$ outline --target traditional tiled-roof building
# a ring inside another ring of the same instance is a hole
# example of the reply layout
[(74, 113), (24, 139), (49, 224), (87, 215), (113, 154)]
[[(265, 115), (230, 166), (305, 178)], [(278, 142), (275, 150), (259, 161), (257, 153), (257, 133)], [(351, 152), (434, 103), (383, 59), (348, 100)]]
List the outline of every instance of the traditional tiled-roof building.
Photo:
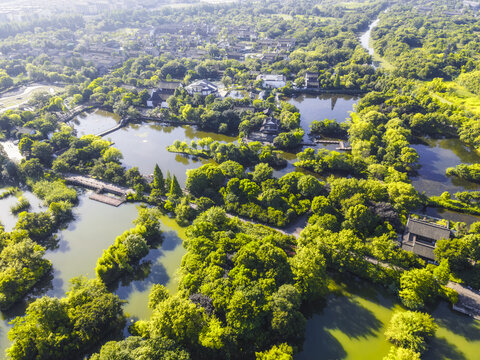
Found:
[(416, 219), (409, 217), (403, 237), (402, 242), (402, 248), (405, 250), (410, 251), (429, 261), (435, 261), (434, 251), (437, 241), (443, 239), (450, 239), (451, 233), (448, 224), (445, 226), (432, 222), (424, 220)]

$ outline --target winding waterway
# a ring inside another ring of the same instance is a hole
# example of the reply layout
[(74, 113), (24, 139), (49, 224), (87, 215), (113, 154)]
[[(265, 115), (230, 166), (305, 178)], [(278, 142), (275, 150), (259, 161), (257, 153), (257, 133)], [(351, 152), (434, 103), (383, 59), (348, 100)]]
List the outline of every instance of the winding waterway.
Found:
[(371, 45), (371, 33), (374, 28), (379, 24), (380, 20), (378, 18), (372, 22), (369, 26), (368, 30), (359, 37), (360, 42), (362, 46), (366, 49), (371, 56), (373, 56), (375, 52), (373, 47)]

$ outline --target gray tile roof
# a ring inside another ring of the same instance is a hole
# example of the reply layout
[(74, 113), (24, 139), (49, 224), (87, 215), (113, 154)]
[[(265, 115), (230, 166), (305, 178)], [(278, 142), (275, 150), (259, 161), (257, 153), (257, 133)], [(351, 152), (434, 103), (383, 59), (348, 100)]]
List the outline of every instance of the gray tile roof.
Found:
[(410, 251), (424, 258), (426, 258), (433, 261), (435, 258), (434, 252), (433, 252), (435, 247), (433, 245), (429, 245), (424, 243), (415, 241), (416, 242), (404, 242), (402, 245), (402, 249), (407, 250), (405, 251)]
[[(436, 241), (443, 239), (449, 239), (451, 234), (450, 230), (447, 227), (425, 221), (409, 218), (407, 222), (402, 244), (402, 249), (412, 252), (424, 258), (431, 260), (435, 260), (434, 251)], [(431, 244), (417, 238), (419, 237), (426, 240), (431, 240)]]
[(432, 223), (430, 223), (423, 221), (410, 218), (407, 220), (406, 232), (413, 234), (436, 241), (442, 239), (446, 239), (450, 238), (450, 230), (446, 227)]

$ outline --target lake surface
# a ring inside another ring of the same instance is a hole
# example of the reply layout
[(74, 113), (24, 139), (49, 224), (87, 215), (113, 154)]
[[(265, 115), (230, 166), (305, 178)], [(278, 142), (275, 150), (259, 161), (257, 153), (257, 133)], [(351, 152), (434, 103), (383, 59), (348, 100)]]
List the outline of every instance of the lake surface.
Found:
[[(223, 142), (235, 142), (239, 138), (214, 133), (201, 131), (188, 125), (180, 127), (167, 126), (151, 122), (133, 123), (104, 137), (113, 142), (115, 147), (119, 149), (123, 155), (122, 164), (128, 168), (135, 166), (144, 174), (151, 174), (155, 165), (157, 163), (166, 177), (167, 170), (176, 175), (181, 185), (185, 183), (187, 170), (197, 168), (210, 161), (201, 158), (197, 159), (179, 154), (169, 152), (165, 149), (176, 140), (185, 141), (189, 143), (193, 140), (198, 140), (205, 137), (210, 137), (215, 140)], [(307, 135), (310, 130), (310, 125), (313, 120), (334, 119), (340, 122), (346, 121), (354, 106), (359, 100), (358, 96), (338, 94), (326, 94), (324, 95), (301, 95), (294, 98), (288, 98), (287, 101), (299, 109), (301, 116), (301, 125)], [(95, 134), (113, 127), (118, 123), (119, 119), (117, 115), (101, 110), (96, 110), (78, 117), (72, 123), (79, 136), (87, 134)], [(296, 159), (295, 154), (284, 153), (289, 162), (287, 168), (274, 172), (277, 177), (295, 170), (293, 163)], [(334, 151), (338, 145), (317, 145)]]
[(471, 164), (480, 162), (480, 156), (474, 149), (462, 144), (459, 139), (422, 139), (423, 144), (413, 144), (412, 147), (416, 150), (419, 155), (419, 161), (420, 167), (417, 177), (412, 178), (412, 183), (419, 192), (425, 192), (426, 196), (439, 195), (446, 191), (453, 193), (468, 190), (478, 190), (480, 185), (454, 177), (446, 177), (445, 170), (449, 167), (453, 167), (462, 163)]
[(120, 116), (113, 113), (98, 109), (93, 110), (95, 111), (90, 112), (86, 112), (81, 114), (72, 120), (70, 123), (74, 128), (78, 137), (89, 134), (97, 134), (112, 128), (118, 124), (120, 120)]
[[(33, 194), (32, 192), (19, 190), (19, 191), (12, 195), (0, 200), (0, 222), (4, 227), (6, 232), (10, 232), (14, 227), (18, 219), (18, 216), (11, 213), (11, 207), (18, 203), (21, 195), (28, 200), (31, 206), (29, 209), (30, 212), (35, 212), (44, 211), (48, 208), (42, 206), (42, 201)], [(0, 193), (2, 193), (7, 189), (5, 188), (0, 189)]]
[[(381, 359), (388, 354), (391, 345), (385, 338), (384, 333), (394, 312), (403, 310), (397, 299), (382, 289), (362, 280), (355, 281), (350, 279), (345, 281), (338, 281), (334, 285), (341, 294), (331, 295), (324, 309), (310, 318), (307, 323), (306, 336), (303, 351), (295, 356), (295, 360), (348, 360)], [(471, 360), (478, 359), (478, 353), (480, 349), (480, 322), (452, 311), (445, 302), (441, 302), (434, 310), (432, 315), (439, 327), (434, 338), (430, 342), (430, 350), (423, 355), (421, 359), (436, 360)]]
[(145, 277), (120, 286), (116, 291), (120, 298), (128, 301), (124, 308), (125, 313), (133, 319), (148, 319), (152, 311), (148, 308), (148, 298), (151, 288), (154, 284), (163, 284), (169, 291), (171, 295), (177, 292), (178, 279), (177, 272), (180, 267), (182, 258), (186, 251), (182, 244), (185, 237), (185, 228), (180, 227), (175, 220), (166, 216), (162, 216), (161, 222), (163, 233), (163, 241), (162, 246), (157, 249), (152, 249), (148, 255), (142, 261), (143, 263), (147, 262), (151, 265), (149, 275)]
[(310, 124), (315, 120), (319, 121), (326, 119), (336, 120), (338, 122), (344, 122), (349, 118), (355, 104), (359, 101), (360, 97), (359, 96), (340, 94), (327, 94), (317, 95), (303, 94), (296, 97), (287, 99), (287, 102), (295, 106), (299, 109), (301, 117), (300, 125), (304, 130), (306, 134), (310, 133)]
[(475, 222), (480, 221), (480, 216), (457, 212), (440, 208), (428, 207), (422, 212), (425, 214), (434, 217), (448, 220), (456, 222), (465, 222), (468, 226)]
[[(223, 142), (232, 142), (237, 141), (236, 137), (201, 131), (188, 125), (180, 127), (166, 126), (151, 122), (133, 123), (104, 137), (114, 142), (114, 146), (122, 152), (123, 156), (122, 164), (128, 168), (137, 166), (142, 174), (152, 174), (157, 163), (166, 177), (167, 170), (176, 175), (181, 185), (185, 183), (187, 170), (197, 168), (209, 161), (204, 159), (196, 159), (179, 154), (169, 152), (165, 149), (176, 140), (185, 141), (189, 144), (193, 140), (198, 140), (205, 137), (210, 137), (215, 140)], [(113, 127), (117, 124), (118, 118), (115, 114), (97, 110), (76, 119), (74, 126), (79, 135), (91, 133), (95, 134)]]

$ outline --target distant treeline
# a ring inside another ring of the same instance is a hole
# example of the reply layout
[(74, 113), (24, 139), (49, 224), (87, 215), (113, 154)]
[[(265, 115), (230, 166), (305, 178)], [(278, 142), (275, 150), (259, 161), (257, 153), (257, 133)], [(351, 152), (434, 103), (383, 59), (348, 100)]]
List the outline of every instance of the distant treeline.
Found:
[(34, 19), (22, 22), (11, 22), (0, 25), (0, 38), (5, 38), (29, 31), (33, 31), (37, 28), (41, 28), (46, 31), (48, 28), (55, 29), (66, 28), (71, 30), (75, 30), (81, 28), (85, 26), (84, 19), (80, 16), (75, 16), (65, 15), (63, 16), (57, 16), (52, 18), (48, 18)]

